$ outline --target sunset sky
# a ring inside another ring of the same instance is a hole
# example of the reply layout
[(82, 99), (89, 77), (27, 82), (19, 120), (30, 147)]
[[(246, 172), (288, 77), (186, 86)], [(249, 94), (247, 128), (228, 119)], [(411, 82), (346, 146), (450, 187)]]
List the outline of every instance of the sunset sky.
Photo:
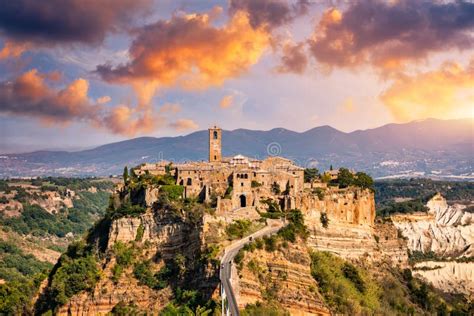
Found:
[(300, 131), (328, 124), (345, 132), (376, 127), (390, 122), (405, 122), (432, 117), (444, 119), (474, 117), (474, 1), (337, 1), (234, 0), (226, 1), (80, 0), (0, 0), (0, 153), (46, 149), (77, 149), (140, 136), (169, 136), (186, 134), (216, 124), (226, 129), (246, 128), (263, 130), (279, 127)]

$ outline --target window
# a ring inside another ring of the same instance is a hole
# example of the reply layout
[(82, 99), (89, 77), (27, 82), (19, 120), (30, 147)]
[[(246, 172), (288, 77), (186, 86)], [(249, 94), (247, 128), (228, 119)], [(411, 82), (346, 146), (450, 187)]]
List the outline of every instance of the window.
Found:
[(241, 186), (244, 186), (244, 184), (245, 183), (241, 182)]
[(214, 160), (217, 160), (217, 156), (215, 154), (214, 156)]
[(213, 132), (213, 137), (214, 139), (218, 139), (218, 132), (216, 131)]

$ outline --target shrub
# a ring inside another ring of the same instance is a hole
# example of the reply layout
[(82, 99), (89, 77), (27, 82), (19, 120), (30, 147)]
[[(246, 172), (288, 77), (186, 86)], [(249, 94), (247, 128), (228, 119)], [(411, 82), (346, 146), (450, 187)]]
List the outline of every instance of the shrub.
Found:
[(329, 221), (329, 220), (326, 213), (324, 212), (322, 212), (320, 216), (320, 221), (323, 227), (326, 228), (328, 227)]
[(251, 186), (252, 188), (256, 188), (261, 186), (263, 185), (259, 182), (255, 180), (252, 180), (251, 182)]
[(139, 242), (142, 241), (145, 229), (142, 223), (140, 223), (139, 227), (137, 229), (136, 238), (135, 236), (135, 241)]
[(273, 183), (272, 183), (271, 187), (271, 191), (275, 194), (279, 194), (281, 193), (281, 189), (279, 184), (275, 182)]
[(142, 206), (138, 205), (133, 205), (129, 202), (126, 202), (121, 205), (117, 210), (113, 211), (111, 215), (111, 219), (116, 219), (124, 217), (137, 217), (145, 213), (146, 212), (146, 208)]
[(265, 237), (267, 236), (263, 237), (264, 244), (265, 246), (265, 250), (269, 252), (273, 252), (273, 251), (277, 250), (277, 239), (275, 236)]
[(249, 231), (252, 224), (253, 223), (249, 220), (235, 220), (234, 222), (227, 225), (226, 230), (227, 235), (230, 240), (243, 238)]
[(162, 185), (160, 189), (163, 192), (169, 197), (169, 199), (173, 201), (181, 199), (183, 195), (184, 189), (184, 187), (179, 185), (175, 185), (173, 184), (171, 185)]

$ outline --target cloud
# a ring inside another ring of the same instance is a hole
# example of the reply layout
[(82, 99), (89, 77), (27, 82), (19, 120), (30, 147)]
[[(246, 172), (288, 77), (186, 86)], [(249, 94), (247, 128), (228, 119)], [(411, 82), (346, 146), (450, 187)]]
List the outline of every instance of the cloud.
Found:
[(474, 92), (472, 87), (474, 87), (474, 59), (472, 59), (469, 65), (465, 67), (457, 63), (451, 62), (444, 63), (440, 69), (433, 71), (411, 75), (399, 74), (391, 86), (381, 94), (380, 99), (388, 108), (397, 121), (405, 121), (428, 118), (432, 117), (445, 119), (450, 118), (469, 117), (473, 117)]
[(114, 67), (110, 65), (98, 65), (97, 72), (104, 80), (114, 83), (132, 84), (140, 99), (142, 104), (148, 103), (158, 87), (178, 86), (188, 89), (201, 89), (210, 86), (222, 84), (226, 79), (239, 76), (259, 60), (268, 44), (269, 40), (266, 30), (252, 28), (246, 15), (239, 11), (223, 27), (216, 27), (211, 24), (210, 16), (206, 14), (175, 15), (169, 20), (161, 20), (137, 30), (137, 35), (129, 49), (130, 61), (125, 64)]
[(3, 47), (0, 51), (0, 60), (8, 58), (16, 58), (20, 56), (28, 49), (29, 45), (25, 43), (20, 44), (13, 41), (5, 41)]
[(107, 103), (111, 101), (111, 97), (109, 96), (101, 96), (103, 97), (99, 97), (96, 101), (97, 104), (103, 104)]
[(448, 49), (468, 49), (474, 46), (474, 38), (472, 30), (474, 26), (474, 4), (464, 1), (449, 2), (401, 0), (397, 1), (376, 1), (355, 1), (344, 12), (331, 8), (325, 11), (309, 43), (312, 56), (321, 64), (329, 68), (338, 67), (353, 67), (368, 63), (384, 70), (398, 69), (407, 62), (416, 61), (428, 57), (430, 53), (444, 51)]
[(231, 107), (233, 105), (234, 97), (233, 95), (225, 95), (221, 100), (219, 104), (219, 107), (222, 109), (227, 109)]
[(105, 128), (110, 132), (130, 136), (140, 133), (150, 132), (160, 125), (161, 118), (153, 113), (151, 109), (144, 111), (123, 105), (112, 107), (106, 107), (102, 105), (106, 100), (110, 101), (110, 97), (99, 98), (98, 102), (92, 103), (88, 95), (89, 85), (87, 80), (80, 78), (70, 83), (62, 89), (55, 90), (49, 87), (45, 82), (51, 74), (40, 74), (35, 68), (10, 81), (0, 82), (0, 113), (5, 113), (9, 115), (28, 117), (38, 119), (47, 124), (63, 126), (73, 122), (83, 122), (97, 128)]
[(132, 20), (138, 13), (145, 13), (151, 4), (151, 0), (50, 0), (46, 1), (28, 0), (0, 0), (0, 34), (19, 43), (31, 43), (35, 45), (48, 46), (69, 43), (100, 44), (108, 33), (120, 30), (129, 27)]
[(276, 69), (278, 73), (295, 73), (302, 74), (306, 69), (308, 64), (308, 60), (307, 56), (305, 52), (305, 48), (304, 43), (293, 44), (289, 42), (283, 45), (282, 54), (280, 62)]
[(309, 1), (300, 0), (293, 4), (290, 4), (289, 1), (283, 0), (261, 0), (257, 1), (251, 0), (230, 0), (229, 11), (230, 15), (240, 12), (246, 12), (248, 15), (250, 23), (254, 28), (266, 27), (272, 29), (289, 23), (299, 16), (308, 12)]
[(181, 110), (181, 105), (176, 103), (166, 103), (160, 108), (160, 112), (163, 113), (168, 113), (175, 114), (180, 112)]
[(197, 123), (190, 119), (178, 119), (178, 120), (170, 124), (170, 126), (178, 131), (182, 131), (191, 130), (197, 129), (199, 127)]
[(88, 82), (83, 79), (77, 79), (61, 90), (55, 91), (51, 89), (46, 85), (42, 76), (38, 73), (35, 68), (23, 74), (11, 82), (0, 82), (0, 111), (16, 115), (35, 117), (39, 118), (46, 122), (63, 124), (75, 120), (89, 120), (97, 115), (98, 107), (90, 104), (87, 97), (88, 87)]

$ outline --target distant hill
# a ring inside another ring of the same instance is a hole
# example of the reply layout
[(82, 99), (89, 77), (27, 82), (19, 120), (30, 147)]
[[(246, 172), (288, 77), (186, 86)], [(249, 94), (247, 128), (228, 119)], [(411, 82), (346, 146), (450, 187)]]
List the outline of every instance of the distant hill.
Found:
[[(301, 133), (280, 128), (264, 131), (241, 129), (223, 132), (223, 155), (230, 156), (241, 154), (262, 159), (269, 155), (278, 155), (293, 159), (301, 166), (313, 166), (323, 170), (332, 165), (336, 167), (343, 166), (366, 171), (376, 177), (405, 175), (410, 176), (422, 175), (460, 177), (469, 178), (474, 172), (474, 119), (444, 120), (429, 119), (402, 124), (389, 124), (373, 129), (345, 133), (328, 126), (317, 127)], [(102, 176), (121, 173), (124, 165), (133, 166), (145, 162), (154, 162), (162, 159), (180, 162), (188, 160), (207, 160), (207, 131), (198, 131), (185, 136), (156, 138), (152, 137), (142, 137), (104, 145), (93, 149), (74, 152), (58, 151), (37, 151), (32, 153), (3, 155), (0, 160), (0, 177), (51, 175), (79, 176), (92, 175)]]

